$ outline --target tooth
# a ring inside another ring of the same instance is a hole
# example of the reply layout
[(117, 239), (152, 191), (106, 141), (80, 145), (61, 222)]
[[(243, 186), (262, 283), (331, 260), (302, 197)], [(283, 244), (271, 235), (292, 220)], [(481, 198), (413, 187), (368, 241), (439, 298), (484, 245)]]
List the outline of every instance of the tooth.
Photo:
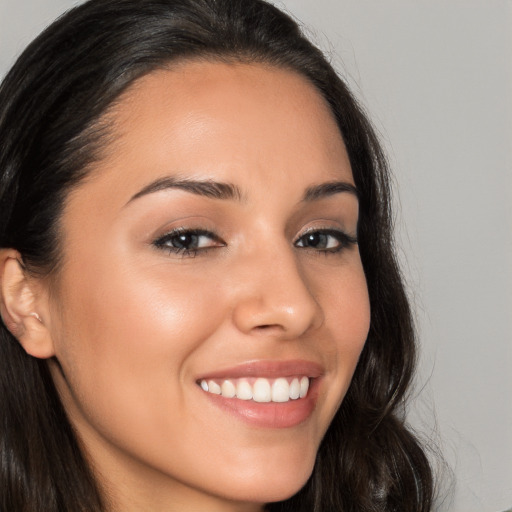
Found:
[(253, 395), (252, 388), (250, 384), (246, 381), (245, 380), (241, 380), (237, 382), (236, 391), (236, 397), (243, 400), (248, 400), (252, 399)]
[(221, 388), (215, 381), (211, 380), (209, 381), (208, 382), (208, 391), (211, 393), (220, 395), (221, 393)]
[(256, 402), (271, 402), (271, 388), (269, 383), (267, 379), (262, 378), (258, 378), (255, 382), (253, 386), (253, 400)]
[(290, 390), (289, 395), (291, 399), (298, 399), (300, 396), (300, 384), (298, 378), (294, 378), (291, 383), (290, 386)]
[(231, 398), (235, 397), (236, 393), (236, 390), (234, 384), (229, 380), (225, 380), (222, 384), (221, 388), (221, 392), (222, 396), (227, 398)]
[(272, 386), (267, 378), (259, 378), (255, 381), (253, 387), (246, 379), (224, 380), (221, 385), (213, 380), (201, 380), (200, 385), (204, 391), (219, 395), (228, 398), (236, 398), (244, 400), (251, 400), (264, 403), (271, 402), (283, 403), (291, 399), (295, 400), (306, 396), (309, 388), (309, 378), (304, 376), (299, 381), (299, 378), (293, 378), (290, 384), (287, 379), (282, 377), (274, 380)]
[(300, 398), (302, 398), (306, 396), (309, 388), (309, 378), (307, 377), (302, 377), (301, 381), (300, 382)]
[(286, 379), (284, 378), (279, 378), (274, 381), (272, 386), (272, 390), (271, 394), (273, 402), (285, 402), (289, 401), (290, 387)]

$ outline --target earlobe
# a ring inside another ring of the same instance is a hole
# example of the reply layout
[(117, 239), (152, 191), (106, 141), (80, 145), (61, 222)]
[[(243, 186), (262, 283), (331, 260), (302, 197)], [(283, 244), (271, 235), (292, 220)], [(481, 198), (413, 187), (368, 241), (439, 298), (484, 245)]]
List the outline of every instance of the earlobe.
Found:
[(45, 324), (44, 317), (39, 311), (44, 308), (41, 303), (44, 299), (41, 295), (41, 287), (35, 278), (29, 276), (23, 266), (20, 254), (12, 249), (0, 250), (0, 312), (4, 323), (7, 328), (18, 340), (26, 352), (32, 356), (45, 359), (54, 356), (53, 344), (49, 330)]

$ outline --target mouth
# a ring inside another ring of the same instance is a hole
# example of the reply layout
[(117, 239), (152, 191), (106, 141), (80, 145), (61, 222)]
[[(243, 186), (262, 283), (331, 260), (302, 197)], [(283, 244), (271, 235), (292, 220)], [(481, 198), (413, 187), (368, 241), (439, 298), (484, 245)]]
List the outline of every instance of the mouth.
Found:
[(296, 426), (306, 421), (314, 411), (318, 396), (318, 389), (324, 370), (317, 364), (304, 361), (286, 361), (282, 362), (260, 361), (247, 363), (236, 367), (200, 377), (196, 382), (199, 389), (212, 404), (254, 426), (268, 428), (280, 428)]

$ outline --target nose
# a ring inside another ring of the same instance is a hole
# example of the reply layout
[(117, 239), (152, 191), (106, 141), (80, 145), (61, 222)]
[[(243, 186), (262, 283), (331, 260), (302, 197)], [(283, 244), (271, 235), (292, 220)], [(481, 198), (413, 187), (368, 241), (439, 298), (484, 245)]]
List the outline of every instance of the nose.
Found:
[(290, 248), (280, 251), (275, 251), (248, 255), (241, 264), (240, 272), (237, 276), (237, 293), (236, 304), (233, 311), (233, 320), (237, 328), (246, 334), (271, 335), (284, 339), (296, 339), (308, 331), (316, 328), (323, 323), (323, 312), (299, 264)]

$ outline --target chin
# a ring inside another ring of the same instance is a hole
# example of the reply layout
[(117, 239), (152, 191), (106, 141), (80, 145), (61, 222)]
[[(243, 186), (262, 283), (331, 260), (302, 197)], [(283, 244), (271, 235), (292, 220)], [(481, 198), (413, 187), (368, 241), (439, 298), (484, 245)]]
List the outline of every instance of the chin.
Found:
[(269, 503), (283, 501), (295, 495), (305, 485), (312, 473), (314, 466), (314, 460), (313, 463), (304, 468), (294, 468), (292, 467), (282, 468), (282, 465), (276, 464), (275, 467), (270, 467), (263, 472), (260, 471), (251, 475), (244, 474), (242, 478), (238, 478), (238, 486), (236, 481), (231, 482), (233, 485), (231, 489), (224, 489), (237, 501), (260, 503)]

